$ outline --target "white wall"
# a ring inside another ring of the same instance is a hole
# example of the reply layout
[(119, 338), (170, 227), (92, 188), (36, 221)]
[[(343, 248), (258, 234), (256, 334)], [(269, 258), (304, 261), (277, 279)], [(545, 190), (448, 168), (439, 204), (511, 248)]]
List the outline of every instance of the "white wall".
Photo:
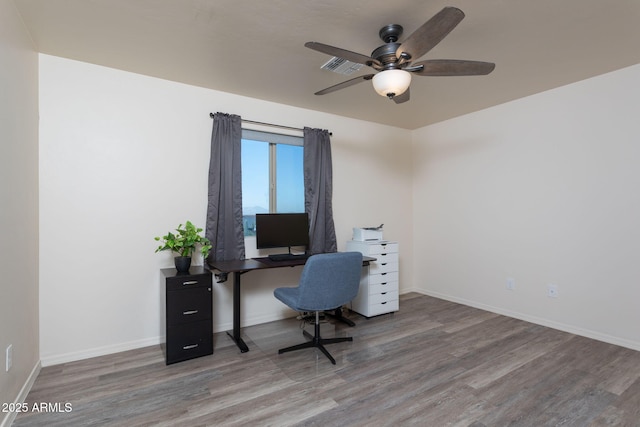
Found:
[[(0, 216), (0, 227), (2, 235), (0, 247), (0, 357), (0, 403), (14, 402), (27, 390), (22, 388), (37, 372), (39, 358), (38, 339), (38, 57), (12, 1), (0, 0)], [(13, 349), (13, 367), (6, 373), (6, 349), (11, 344)], [(0, 425), (8, 424), (13, 415), (0, 411)]]
[[(248, 119), (297, 127), (310, 126), (331, 130), (334, 167), (334, 213), (339, 249), (344, 249), (345, 241), (351, 237), (351, 227), (385, 224), (385, 237), (399, 241), (402, 248), (411, 249), (411, 207), (410, 135), (409, 131), (271, 103), (40, 54), (40, 236), (41, 254), (40, 267), (40, 346), (43, 366), (157, 343), (161, 334), (159, 295), (161, 289), (159, 269), (173, 265), (170, 253), (154, 254), (157, 244), (153, 239), (188, 219), (203, 227), (206, 214), (209, 149), (212, 122), (208, 113), (217, 111), (238, 114)], [(298, 270), (279, 270), (244, 274), (243, 325), (280, 318), (289, 314), (271, 293), (277, 285), (296, 283)], [(214, 331), (231, 329), (231, 283), (214, 285)], [(407, 289), (412, 282), (410, 257), (401, 258), (401, 288)], [(256, 255), (248, 247), (247, 256)]]
[[(640, 261), (640, 153), (638, 115), (640, 111), (640, 64), (625, 69), (421, 129), (413, 134), (415, 254), (420, 254), (413, 273), (417, 286), (425, 293), (510, 315), (640, 350)], [(559, 296), (551, 299), (545, 295), (549, 283), (558, 285)], [(506, 290), (506, 278), (515, 278), (515, 291)]]

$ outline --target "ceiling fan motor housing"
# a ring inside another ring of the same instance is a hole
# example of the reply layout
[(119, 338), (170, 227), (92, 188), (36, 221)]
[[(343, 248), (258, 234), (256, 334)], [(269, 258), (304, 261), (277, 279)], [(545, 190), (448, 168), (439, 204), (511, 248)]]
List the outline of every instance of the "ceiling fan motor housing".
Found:
[(398, 60), (396, 53), (401, 44), (398, 41), (403, 32), (403, 26), (396, 24), (390, 24), (381, 28), (379, 32), (379, 36), (385, 43), (385, 44), (377, 48), (372, 52), (371, 57), (379, 61), (383, 67), (375, 66), (373, 67), (379, 70), (384, 70), (400, 68), (397, 64)]
[(397, 63), (396, 51), (400, 47), (400, 43), (395, 42), (393, 43), (388, 43), (379, 47), (372, 52), (371, 57), (376, 59), (382, 63), (382, 70), (398, 68)]

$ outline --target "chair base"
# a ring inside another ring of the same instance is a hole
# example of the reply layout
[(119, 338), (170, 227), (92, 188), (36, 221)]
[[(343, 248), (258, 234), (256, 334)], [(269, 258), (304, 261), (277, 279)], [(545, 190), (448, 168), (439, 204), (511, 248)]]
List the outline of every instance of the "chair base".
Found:
[(353, 341), (353, 337), (349, 337), (329, 338), (325, 339), (320, 336), (319, 312), (316, 312), (316, 321), (314, 327), (314, 331), (315, 335), (313, 336), (305, 330), (303, 333), (311, 341), (277, 350), (278, 354), (309, 348), (318, 348), (335, 366), (336, 361), (324, 346), (324, 345), (342, 342)]

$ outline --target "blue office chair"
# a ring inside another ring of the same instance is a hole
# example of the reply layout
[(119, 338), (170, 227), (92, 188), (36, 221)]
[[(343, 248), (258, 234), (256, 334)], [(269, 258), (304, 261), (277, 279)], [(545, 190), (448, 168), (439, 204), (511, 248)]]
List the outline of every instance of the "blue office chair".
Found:
[(333, 338), (325, 339), (320, 336), (319, 312), (326, 310), (333, 310), (349, 302), (355, 298), (358, 292), (362, 266), (362, 254), (358, 252), (339, 252), (313, 255), (307, 261), (302, 271), (299, 286), (295, 288), (285, 287), (275, 289), (274, 294), (277, 299), (298, 312), (315, 312), (315, 332), (314, 336), (305, 331), (302, 332), (311, 341), (278, 350), (279, 354), (300, 349), (316, 347), (320, 349), (335, 366), (336, 361), (323, 345), (353, 340), (352, 337)]

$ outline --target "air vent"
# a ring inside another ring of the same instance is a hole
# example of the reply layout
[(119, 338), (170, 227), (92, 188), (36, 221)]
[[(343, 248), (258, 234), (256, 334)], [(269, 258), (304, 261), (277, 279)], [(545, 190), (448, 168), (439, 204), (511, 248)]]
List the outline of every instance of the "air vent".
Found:
[(357, 71), (364, 65), (362, 64), (355, 63), (339, 57), (334, 57), (328, 61), (328, 62), (321, 66), (321, 70), (322, 69), (328, 70), (336, 73), (345, 75), (349, 75)]

